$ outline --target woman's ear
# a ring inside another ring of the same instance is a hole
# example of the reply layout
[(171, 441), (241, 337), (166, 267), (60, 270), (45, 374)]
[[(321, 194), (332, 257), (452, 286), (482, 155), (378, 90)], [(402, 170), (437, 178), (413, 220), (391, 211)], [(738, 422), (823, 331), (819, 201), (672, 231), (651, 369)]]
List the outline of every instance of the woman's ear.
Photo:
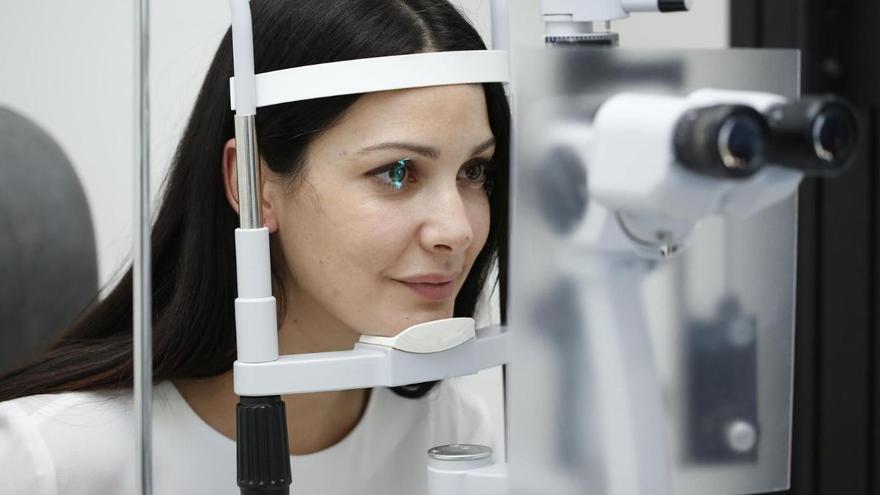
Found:
[[(236, 213), (239, 213), (236, 149), (235, 139), (230, 139), (225, 143), (222, 155), (222, 172), (224, 188), (227, 200)], [(267, 227), (270, 233), (278, 231), (278, 219), (274, 208), (275, 198), (274, 189), (268, 181), (268, 175), (272, 173), (261, 159), (260, 169), (263, 225)]]

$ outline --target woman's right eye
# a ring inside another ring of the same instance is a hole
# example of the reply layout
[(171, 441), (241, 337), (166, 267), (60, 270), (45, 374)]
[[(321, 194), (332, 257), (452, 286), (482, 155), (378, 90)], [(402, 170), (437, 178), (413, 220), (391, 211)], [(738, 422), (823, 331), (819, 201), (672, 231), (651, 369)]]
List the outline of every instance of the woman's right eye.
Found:
[(413, 172), (410, 167), (411, 159), (406, 158), (387, 165), (380, 168), (370, 174), (382, 183), (398, 191), (402, 189), (406, 183), (414, 181)]

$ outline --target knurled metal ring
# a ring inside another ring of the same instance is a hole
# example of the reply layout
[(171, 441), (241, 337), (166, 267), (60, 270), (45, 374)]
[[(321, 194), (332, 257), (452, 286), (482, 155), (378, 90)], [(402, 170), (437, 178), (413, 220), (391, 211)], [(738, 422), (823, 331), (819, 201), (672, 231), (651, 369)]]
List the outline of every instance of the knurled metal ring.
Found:
[(619, 37), (618, 33), (610, 32), (604, 33), (586, 33), (567, 35), (545, 35), (545, 43), (553, 45), (564, 44), (607, 46), (617, 46), (619, 43)]

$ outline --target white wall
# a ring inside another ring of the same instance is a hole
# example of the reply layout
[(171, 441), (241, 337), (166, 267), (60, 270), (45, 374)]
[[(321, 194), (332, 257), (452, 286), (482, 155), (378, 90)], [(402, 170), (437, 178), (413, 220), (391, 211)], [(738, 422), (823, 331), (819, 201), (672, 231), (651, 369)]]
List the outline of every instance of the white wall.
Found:
[(132, 140), (131, 129), (132, 68), (128, 61), (131, 55), (131, 23), (127, 3), (108, 1), (74, 2), (1, 0), (0, 13), (0, 104), (11, 108), (34, 120), (58, 140), (76, 167), (88, 197), (97, 232), (97, 240), (102, 259), (100, 264), (101, 280), (106, 277), (112, 265), (109, 260), (118, 260), (130, 247), (128, 238), (123, 235), (129, 222), (130, 172)]
[[(85, 188), (94, 221), (99, 258), (99, 281), (106, 283), (128, 257), (131, 248), (132, 180), (134, 129), (132, 120), (134, 103), (132, 50), (134, 46), (133, 2), (114, 0), (90, 0), (82, 3), (62, 0), (0, 0), (0, 105), (9, 107), (36, 121), (58, 141), (71, 159)], [(160, 182), (210, 59), (229, 21), (225, 3), (214, 0), (189, 0), (185, 2), (163, 0), (152, 2), (152, 49), (153, 169), (154, 185)]]
[(612, 28), (620, 34), (622, 48), (729, 48), (729, 0), (695, 0), (690, 13), (659, 14), (659, 13), (639, 15), (614, 23)]

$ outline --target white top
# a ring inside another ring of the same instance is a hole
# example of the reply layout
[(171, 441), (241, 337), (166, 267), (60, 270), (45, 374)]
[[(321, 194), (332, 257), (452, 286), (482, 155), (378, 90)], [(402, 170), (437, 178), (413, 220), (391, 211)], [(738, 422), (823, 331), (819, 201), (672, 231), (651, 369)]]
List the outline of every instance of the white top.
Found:
[[(0, 494), (59, 495), (135, 495), (134, 445), (131, 391), (99, 392), (74, 392), (27, 397), (0, 403)], [(423, 399), (405, 399), (382, 387), (373, 390), (361, 421), (347, 437), (328, 449), (308, 455), (291, 456), (293, 480), (292, 495), (333, 495), (352, 494), (417, 495), (426, 493), (427, 450), (434, 446), (453, 443), (475, 443), (492, 446), (499, 460), (496, 437), (484, 401), (463, 391), (455, 379), (445, 380)], [(156, 495), (241, 494), (236, 483), (236, 444), (207, 425), (195, 414), (171, 382), (165, 382), (155, 387), (153, 427), (153, 488)]]

